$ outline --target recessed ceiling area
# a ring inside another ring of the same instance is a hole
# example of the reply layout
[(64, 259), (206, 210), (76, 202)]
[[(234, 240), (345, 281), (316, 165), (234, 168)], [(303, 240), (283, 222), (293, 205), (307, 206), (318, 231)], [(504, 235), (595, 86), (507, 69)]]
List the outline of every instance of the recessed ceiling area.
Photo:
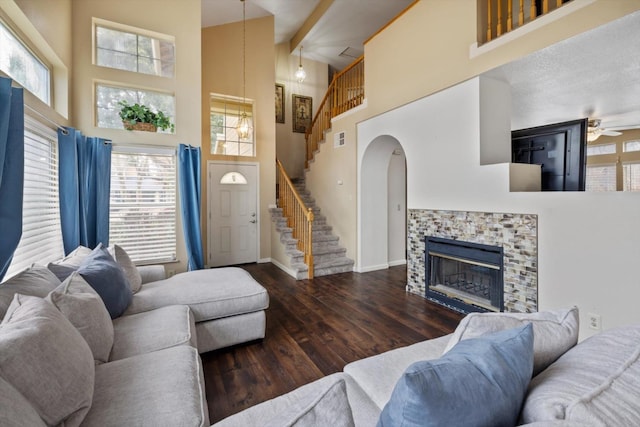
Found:
[[(297, 54), (299, 46), (303, 46), (302, 57), (328, 64), (340, 71), (364, 52), (364, 42), (386, 24), (411, 4), (415, 0), (246, 0), (246, 19), (251, 19), (274, 15), (275, 37), (274, 43), (278, 44), (290, 41), (319, 6), (328, 6), (320, 18), (316, 20), (297, 45), (293, 46), (292, 53)], [(202, 28), (206, 27), (242, 21), (242, 0), (202, 0)]]
[(601, 127), (608, 129), (621, 129), (640, 128), (640, 12), (636, 12), (585, 33), (573, 37), (485, 73), (489, 77), (508, 82), (511, 86), (512, 102), (512, 129), (520, 129), (588, 117), (601, 120)]

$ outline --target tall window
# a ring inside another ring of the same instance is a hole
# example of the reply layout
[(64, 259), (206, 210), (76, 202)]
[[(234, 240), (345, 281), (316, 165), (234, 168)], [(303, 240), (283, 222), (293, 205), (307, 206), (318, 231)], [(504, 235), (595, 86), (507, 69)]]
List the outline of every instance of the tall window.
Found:
[(117, 86), (105, 84), (96, 84), (95, 88), (96, 92), (96, 127), (107, 128), (124, 129), (119, 113), (120, 109), (118, 103), (121, 99), (131, 104), (139, 103), (149, 107), (153, 112), (161, 111), (170, 118), (171, 122), (175, 124), (175, 97), (171, 94), (154, 91), (121, 86)]
[(640, 140), (628, 140), (615, 142), (595, 144), (591, 145), (587, 148), (587, 164), (586, 191), (640, 191)]
[[(211, 154), (238, 156), (255, 156), (254, 132), (253, 119), (253, 106), (252, 102), (248, 100), (244, 102), (241, 99), (219, 95), (211, 95), (210, 104), (210, 120)], [(243, 112), (247, 114), (250, 125), (248, 138), (244, 139), (240, 138), (237, 131), (238, 122), (240, 116)]]
[(0, 20), (0, 69), (17, 82), (35, 95), (47, 104), (50, 104), (50, 69), (6, 26)]
[(111, 23), (111, 28), (106, 21), (94, 20), (95, 38), (95, 59), (96, 65), (129, 71), (165, 77), (173, 77), (175, 66), (175, 45), (174, 38), (170, 36), (152, 33), (146, 31)]
[(60, 220), (58, 186), (57, 138), (57, 133), (25, 115), (25, 146), (23, 206), (23, 229), (22, 236), (7, 273), (7, 277), (12, 276), (35, 262), (45, 265), (64, 256)]
[(114, 146), (112, 151), (109, 238), (110, 244), (122, 245), (135, 263), (147, 263), (176, 261), (176, 159), (175, 150), (125, 147)]

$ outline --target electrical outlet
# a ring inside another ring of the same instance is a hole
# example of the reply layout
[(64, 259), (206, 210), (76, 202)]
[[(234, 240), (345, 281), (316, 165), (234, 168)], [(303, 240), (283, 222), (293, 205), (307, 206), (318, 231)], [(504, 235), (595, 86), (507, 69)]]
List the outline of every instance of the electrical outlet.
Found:
[(593, 330), (601, 330), (602, 325), (601, 324), (601, 317), (599, 314), (589, 313), (587, 315), (589, 328)]
[(167, 271), (168, 277), (173, 277), (175, 274), (175, 270), (169, 270)]

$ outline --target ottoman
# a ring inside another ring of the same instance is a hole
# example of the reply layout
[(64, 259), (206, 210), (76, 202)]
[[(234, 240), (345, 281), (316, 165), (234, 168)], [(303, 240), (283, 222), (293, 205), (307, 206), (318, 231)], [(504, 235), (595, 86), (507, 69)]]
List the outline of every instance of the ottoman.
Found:
[(171, 305), (188, 305), (193, 313), (196, 327), (198, 352), (202, 353), (224, 347), (264, 338), (266, 325), (265, 309), (270, 305), (267, 291), (245, 270), (235, 267), (224, 267), (179, 273), (172, 277), (143, 284), (140, 290), (134, 295), (125, 315), (148, 311)]

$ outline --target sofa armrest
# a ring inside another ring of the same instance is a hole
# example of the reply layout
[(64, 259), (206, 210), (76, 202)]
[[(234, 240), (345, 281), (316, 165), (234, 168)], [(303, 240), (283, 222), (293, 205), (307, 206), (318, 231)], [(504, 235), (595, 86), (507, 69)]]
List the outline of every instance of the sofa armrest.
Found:
[(165, 279), (166, 275), (165, 270), (163, 265), (148, 265), (144, 266), (136, 266), (141, 276), (142, 280), (142, 284), (156, 281)]

